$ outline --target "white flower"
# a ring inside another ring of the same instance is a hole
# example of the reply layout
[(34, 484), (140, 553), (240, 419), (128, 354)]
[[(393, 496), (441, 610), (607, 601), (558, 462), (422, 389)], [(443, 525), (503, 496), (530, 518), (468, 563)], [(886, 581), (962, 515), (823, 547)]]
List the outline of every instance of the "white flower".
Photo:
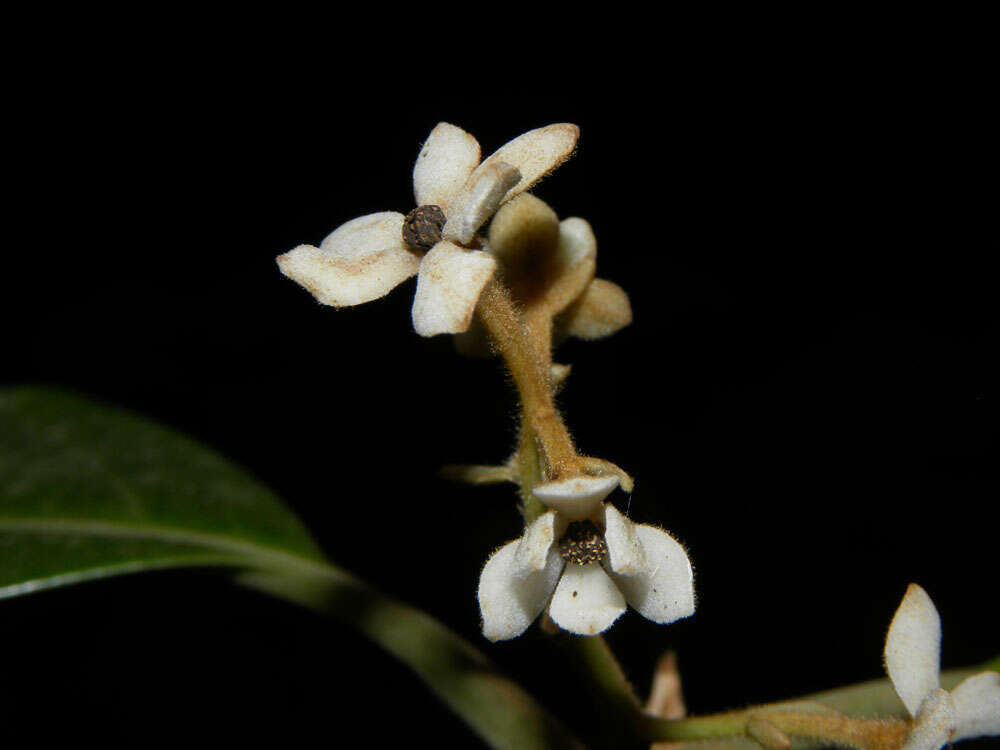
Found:
[(618, 483), (617, 477), (577, 477), (536, 487), (532, 492), (554, 509), (542, 514), (527, 527), (523, 536), (498, 549), (488, 560), (481, 574), (478, 596), (485, 638), (495, 641), (518, 637), (549, 605), (549, 616), (563, 629), (583, 636), (604, 632), (626, 609), (626, 602), (647, 618), (662, 625), (691, 615), (695, 610), (692, 569), (684, 548), (665, 531), (649, 525), (635, 525), (610, 504), (602, 502)]
[(480, 294), (497, 265), (491, 253), (468, 247), (481, 227), (502, 203), (526, 190), (569, 157), (580, 133), (576, 125), (563, 123), (532, 130), (509, 142), (480, 164), (480, 146), (474, 137), (457, 127), (443, 122), (433, 129), (420, 152), (413, 170), (414, 191), (418, 208), (406, 216), (396, 212), (375, 213), (349, 221), (327, 236), (319, 247), (301, 245), (276, 259), (282, 273), (307, 288), (320, 303), (338, 307), (355, 305), (382, 297), (403, 281), (419, 273), (412, 312), (414, 327), (423, 336), (467, 331)]
[[(571, 217), (560, 221), (554, 210), (532, 194), (525, 192), (504, 204), (494, 215), (488, 230), (488, 248), (498, 262), (498, 273), (527, 322), (537, 328), (551, 323), (556, 341), (569, 336), (591, 340), (610, 336), (632, 321), (631, 307), (626, 292), (613, 282), (595, 277), (598, 242), (589, 223), (580, 217)], [(473, 357), (490, 357), (496, 354), (485, 328), (475, 321), (469, 330), (454, 337), (454, 343), (461, 354)]]
[(911, 583), (890, 625), (884, 652), (886, 669), (897, 693), (914, 720), (914, 724), (905, 746), (905, 750), (935, 750), (950, 742), (979, 736), (1000, 734), (1000, 674), (988, 671), (967, 678), (949, 693), (940, 687), (939, 663), (941, 630), (939, 615), (931, 599), (920, 586)]

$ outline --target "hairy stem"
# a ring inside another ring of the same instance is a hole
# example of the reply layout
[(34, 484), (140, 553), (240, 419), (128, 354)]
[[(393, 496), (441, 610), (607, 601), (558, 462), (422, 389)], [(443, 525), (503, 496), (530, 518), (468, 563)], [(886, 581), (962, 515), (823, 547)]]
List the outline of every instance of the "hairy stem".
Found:
[[(745, 735), (753, 720), (766, 722), (784, 733), (802, 739), (862, 748), (897, 748), (902, 744), (910, 725), (904, 718), (906, 712), (889, 680), (884, 678), (788, 700), (715, 715), (669, 720), (646, 715), (642, 720), (646, 736), (652, 741), (676, 742), (739, 738)], [(941, 686), (950, 689), (970, 676), (996, 666), (995, 661), (983, 665), (945, 671), (941, 675)], [(881, 719), (867, 718), (880, 715)]]
[[(520, 394), (522, 413), (518, 465), (523, 511), (528, 523), (546, 510), (533, 495), (531, 489), (540, 482), (580, 470), (582, 461), (554, 404), (551, 376), (551, 316), (542, 313), (523, 315), (516, 309), (506, 288), (494, 277), (480, 296), (477, 312), (505, 361)], [(646, 744), (639, 731), (640, 704), (620, 665), (603, 638), (568, 635), (559, 639), (570, 655), (588, 689), (596, 698), (608, 747), (641, 747)]]
[(763, 719), (786, 734), (797, 737), (824, 741), (863, 750), (900, 747), (908, 733), (909, 723), (899, 719), (872, 719), (848, 717), (834, 712), (826, 713), (784, 710), (778, 708), (758, 707), (738, 712), (676, 720), (666, 720), (647, 717), (644, 722), (647, 737), (654, 741), (685, 741), (744, 736), (753, 719)]
[(480, 296), (477, 313), (505, 361), (520, 396), (523, 421), (537, 440), (545, 465), (548, 480), (576, 471), (578, 456), (568, 431), (555, 406), (550, 379), (550, 357), (548, 344), (542, 352), (526, 325), (523, 317), (516, 309), (507, 290), (498, 279), (492, 278)]

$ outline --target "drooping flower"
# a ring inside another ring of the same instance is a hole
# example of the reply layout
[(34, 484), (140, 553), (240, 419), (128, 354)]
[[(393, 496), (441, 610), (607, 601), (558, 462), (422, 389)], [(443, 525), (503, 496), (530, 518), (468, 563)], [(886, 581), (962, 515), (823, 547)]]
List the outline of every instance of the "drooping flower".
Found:
[(509, 142), (480, 164), (480, 146), (473, 136), (453, 125), (441, 122), (432, 130), (419, 155), (412, 174), (417, 207), (407, 215), (392, 211), (367, 215), (342, 224), (318, 246), (302, 245), (276, 258), (281, 272), (307, 289), (321, 303), (338, 307), (354, 305), (380, 298), (407, 279), (419, 273), (412, 312), (415, 331), (424, 336), (465, 331), (469, 327), (479, 295), (496, 268), (495, 257), (476, 246), (476, 234), (502, 203), (525, 191), (571, 155), (580, 130), (574, 124), (556, 124), (529, 131)]
[[(589, 340), (609, 336), (630, 323), (632, 312), (627, 294), (613, 282), (595, 277), (597, 249), (597, 240), (589, 223), (578, 216), (560, 220), (552, 208), (531, 193), (523, 193), (501, 206), (489, 226), (488, 247), (498, 263), (497, 272), (530, 326), (550, 329), (557, 339), (572, 336)], [(481, 326), (473, 325), (469, 330), (455, 337), (455, 344), (461, 354), (485, 358), (492, 354), (486, 332)]]
[(904, 750), (935, 750), (951, 742), (980, 736), (1000, 734), (1000, 673), (987, 671), (969, 677), (949, 692), (940, 687), (940, 669), (939, 665), (941, 630), (939, 614), (927, 593), (917, 584), (911, 583), (891, 623), (887, 636), (884, 654), (886, 669), (896, 691), (914, 722)]
[(593, 477), (586, 476), (551, 482), (532, 488), (535, 495), (551, 508), (528, 525), (523, 536), (501, 547), (489, 558), (481, 574), (478, 595), (485, 637), (493, 641), (510, 639), (522, 634), (547, 606), (550, 617), (559, 627), (582, 636), (604, 632), (626, 609), (626, 603), (654, 622), (665, 624), (691, 615), (695, 610), (692, 569), (684, 548), (664, 530), (648, 525), (635, 525), (604, 498), (618, 485), (618, 478), (609, 476)]

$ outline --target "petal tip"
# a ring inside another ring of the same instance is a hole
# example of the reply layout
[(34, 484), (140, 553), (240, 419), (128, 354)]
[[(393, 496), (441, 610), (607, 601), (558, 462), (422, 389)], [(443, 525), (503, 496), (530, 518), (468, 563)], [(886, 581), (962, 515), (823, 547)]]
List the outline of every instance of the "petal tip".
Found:
[(884, 653), (885, 668), (895, 689), (911, 716), (915, 716), (921, 704), (939, 685), (939, 661), (941, 632), (940, 617), (931, 599), (924, 589), (915, 583), (911, 583), (893, 617), (886, 638)]
[(554, 592), (548, 614), (560, 628), (578, 635), (596, 635), (608, 629), (626, 611), (626, 604), (621, 592), (598, 562), (584, 565), (568, 564)]

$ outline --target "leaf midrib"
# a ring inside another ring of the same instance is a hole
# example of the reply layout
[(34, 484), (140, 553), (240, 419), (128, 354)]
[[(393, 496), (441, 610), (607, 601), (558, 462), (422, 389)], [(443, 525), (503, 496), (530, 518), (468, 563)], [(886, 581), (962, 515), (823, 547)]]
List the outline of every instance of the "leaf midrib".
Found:
[(215, 534), (174, 527), (153, 525), (137, 525), (118, 522), (71, 518), (50, 519), (16, 518), (0, 518), (0, 532), (43, 533), (58, 535), (82, 535), (107, 538), (145, 539), (204, 548), (217, 552), (236, 555), (259, 567), (271, 570), (284, 571), (291, 569), (295, 572), (323, 576), (340, 572), (324, 561), (314, 560), (289, 551)]

